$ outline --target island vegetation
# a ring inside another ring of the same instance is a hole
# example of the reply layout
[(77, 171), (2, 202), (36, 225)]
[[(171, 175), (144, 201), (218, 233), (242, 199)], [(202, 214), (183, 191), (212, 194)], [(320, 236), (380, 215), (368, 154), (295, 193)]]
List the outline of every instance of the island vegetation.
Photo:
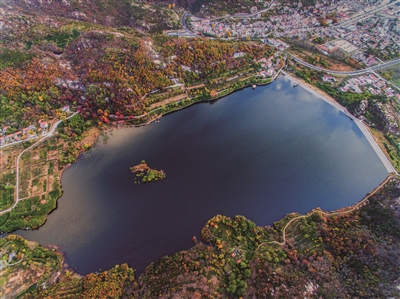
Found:
[(142, 160), (138, 165), (131, 167), (130, 166), (130, 171), (136, 174), (135, 180), (135, 184), (137, 184), (155, 181), (162, 180), (166, 178), (166, 174), (163, 170), (159, 170), (151, 169), (147, 164), (145, 160)]
[[(0, 163), (0, 211), (0, 232), (11, 232), (17, 229), (34, 229), (45, 223), (47, 215), (56, 208), (58, 199), (62, 193), (60, 182), (62, 171), (92, 145), (98, 133), (114, 125), (149, 123), (162, 115), (201, 101), (215, 99), (252, 83), (265, 84), (275, 79), (272, 75), (265, 76), (263, 64), (268, 62), (274, 73), (286, 65), (289, 72), (332, 96), (352, 113), (364, 118), (395, 166), (400, 170), (399, 106), (395, 100), (364, 90), (358, 93), (343, 90), (346, 78), (337, 78), (329, 83), (323, 79), (324, 74), (307, 68), (258, 40), (229, 40), (201, 38), (174, 38), (159, 34), (162, 30), (178, 28), (183, 11), (170, 3), (151, 4), (139, 2), (107, 0), (87, 2), (67, 0), (62, 2), (14, 1), (2, 6), (3, 23), (0, 46), (0, 109), (1, 137), (11, 140), (12, 144), (2, 149)], [(65, 265), (62, 254), (52, 247), (44, 247), (12, 234), (0, 240), (0, 297), (6, 298), (304, 298), (398, 298), (400, 270), (398, 251), (400, 247), (400, 180), (393, 176), (362, 205), (330, 214), (317, 209), (306, 215), (289, 214), (271, 227), (259, 227), (242, 216), (231, 218), (220, 215), (211, 218), (202, 230), (202, 240), (192, 248), (163, 258), (149, 265), (143, 274), (136, 278), (133, 269), (124, 264), (103, 272), (80, 276)], [(262, 10), (264, 3), (241, 2), (238, 6), (228, 5), (222, 0), (212, 2), (199, 0), (176, 2), (205, 16), (246, 11), (254, 7)], [(327, 68), (335, 65), (337, 60), (316, 52), (299, 40), (284, 39), (291, 45), (287, 52), (316, 66)], [(135, 175), (135, 183), (165, 179), (165, 173), (148, 167), (146, 161), (131, 168)], [(57, 128), (58, 134), (38, 143), (49, 128), (59, 120), (64, 120)], [(353, 59), (345, 56), (342, 62), (352, 69), (362, 66)], [(398, 83), (397, 73), (385, 72), (381, 75)], [(26, 150), (20, 158), (20, 175), (16, 178), (16, 167), (19, 154)], [(323, 43), (322, 37), (317, 37), (314, 43)], [(315, 1), (302, 1), (305, 6)], [(67, 120), (73, 112), (79, 113)], [(15, 186), (19, 178), (19, 191)]]
[[(47, 215), (57, 206), (57, 200), (62, 194), (60, 182), (62, 171), (74, 162), (82, 152), (90, 148), (98, 134), (102, 135), (108, 127), (128, 124), (140, 125), (149, 123), (165, 114), (188, 106), (199, 101), (212, 100), (249, 85), (251, 81), (261, 84), (271, 82), (273, 77), (260, 77), (261, 66), (258, 60), (275, 54), (273, 49), (259, 41), (228, 41), (199, 38), (190, 39), (169, 37), (161, 34), (160, 30), (176, 28), (182, 14), (182, 9), (175, 8), (175, 4), (158, 6), (109, 0), (96, 2), (90, 5), (73, 0), (65, 3), (42, 3), (34, 1), (28, 8), (25, 2), (11, 2), (4, 6), (4, 17), (14, 25), (5, 24), (0, 45), (0, 145), (2, 149), (0, 164), (0, 232), (10, 232), (17, 229), (34, 229), (45, 223)], [(151, 170), (148, 174), (140, 173), (137, 182), (159, 179), (163, 177), (162, 173)], [(60, 119), (55, 135), (48, 139), (46, 135)], [(16, 178), (18, 159), (21, 172)], [(278, 57), (271, 62), (279, 68)], [(73, 112), (78, 114), (69, 119)], [(15, 189), (18, 180), (19, 190)], [(114, 15), (105, 17), (105, 13)]]

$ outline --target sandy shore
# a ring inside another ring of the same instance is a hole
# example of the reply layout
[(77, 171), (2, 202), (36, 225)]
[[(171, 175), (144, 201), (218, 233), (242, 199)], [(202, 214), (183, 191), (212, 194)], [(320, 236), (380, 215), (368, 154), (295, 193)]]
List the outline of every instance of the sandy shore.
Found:
[(314, 86), (308, 83), (307, 83), (302, 79), (297, 78), (293, 77), (287, 73), (285, 72), (281, 72), (284, 73), (287, 78), (293, 82), (298, 84), (302, 86), (302, 87), (333, 106), (343, 112), (344, 112), (348, 110), (344, 107), (332, 97), (330, 95)]
[(288, 74), (283, 72), (287, 78), (293, 82), (298, 84), (308, 91), (315, 95), (342, 112), (352, 120), (354, 121), (366, 138), (382, 162), (389, 173), (397, 173), (395, 168), (385, 154), (383, 149), (379, 146), (375, 139), (367, 128), (366, 124), (348, 112), (346, 108), (341, 105), (333, 98), (313, 85), (307, 83), (301, 79), (295, 78)]

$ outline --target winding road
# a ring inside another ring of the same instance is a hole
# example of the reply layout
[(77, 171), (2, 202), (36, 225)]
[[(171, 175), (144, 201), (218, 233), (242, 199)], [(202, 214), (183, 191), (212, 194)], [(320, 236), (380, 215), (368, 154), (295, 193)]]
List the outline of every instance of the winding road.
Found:
[(318, 67), (317, 67), (298, 58), (290, 54), (289, 55), (290, 57), (298, 63), (303, 65), (314, 70), (334, 75), (356, 76), (382, 69), (391, 66), (398, 64), (400, 64), (400, 58), (385, 62), (384, 63), (360, 70), (350, 71), (335, 71)]
[(300, 219), (309, 217), (316, 213), (319, 213), (328, 217), (330, 216), (339, 215), (344, 215), (350, 213), (351, 213), (365, 204), (367, 200), (377, 192), (391, 179), (398, 174), (394, 173), (390, 173), (386, 179), (380, 185), (364, 198), (350, 209), (345, 211), (337, 212), (326, 212), (319, 210), (315, 210), (310, 213), (310, 214), (298, 216), (292, 219), (287, 223), (283, 229), (282, 234), (283, 240), (282, 242), (274, 241), (270, 241), (264, 242), (259, 245), (254, 252), (257, 252), (260, 247), (269, 244), (277, 244), (281, 246), (282, 246), (287, 243), (286, 238), (286, 231), (289, 226), (294, 222)]
[[(9, 208), (2, 211), (0, 211), (0, 215), (5, 214), (3, 213), (10, 212), (16, 206), (21, 199), (19, 197), (19, 164), (21, 156), (28, 150), (36, 146), (42, 142), (46, 139), (51, 137), (53, 136), (56, 129), (59, 124), (64, 121), (64, 120), (60, 120), (53, 124), (48, 133), (36, 142), (27, 148), (25, 149), (18, 155), (16, 163), (16, 176), (15, 197), (15, 201), (13, 205)], [(76, 112), (71, 115), (65, 119), (65, 121), (79, 113), (77, 112)]]

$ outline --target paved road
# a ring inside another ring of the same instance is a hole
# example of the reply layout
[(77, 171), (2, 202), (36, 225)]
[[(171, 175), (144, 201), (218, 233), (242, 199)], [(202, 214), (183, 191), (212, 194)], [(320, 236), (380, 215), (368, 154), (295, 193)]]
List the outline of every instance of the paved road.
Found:
[(27, 139), (14, 142), (5, 144), (1, 146), (0, 145), (0, 149), (3, 148), (19, 144), (20, 143), (26, 142), (30, 140), (38, 138), (36, 137), (38, 136), (31, 138), (27, 138)]
[(193, 37), (197, 36), (197, 33), (194, 32), (187, 28), (186, 23), (185, 21), (186, 17), (190, 16), (190, 14), (186, 12), (184, 12), (181, 18), (181, 25), (183, 29), (184, 30), (178, 30), (172, 31), (167, 33), (167, 35), (172, 36), (189, 37)]
[(385, 62), (384, 63), (360, 70), (350, 71), (335, 71), (317, 67), (298, 58), (290, 54), (289, 54), (295, 61), (305, 66), (317, 71), (323, 72), (334, 75), (356, 76), (360, 75), (388, 67), (398, 64), (400, 64), (400, 58)]
[(336, 24), (336, 27), (346, 27), (357, 22), (369, 17), (371, 17), (371, 15), (376, 15), (376, 13), (390, 6), (392, 6), (396, 4), (396, 1), (392, 2), (394, 3), (386, 3), (381, 6), (375, 8), (367, 12), (353, 16), (345, 20), (341, 21)]
[(185, 12), (184, 13), (182, 16), (181, 21), (182, 27), (184, 30), (188, 30), (186, 26), (185, 20), (186, 16), (190, 15), (189, 14)]
[(379, 65), (377, 65), (361, 70), (352, 71), (346, 72), (332, 71), (330, 70), (317, 67), (289, 54), (295, 61), (309, 68), (313, 69), (317, 71), (323, 72), (334, 75), (356, 76), (358, 76), (367, 73), (372, 73), (377, 77), (382, 80), (386, 82), (386, 84), (390, 85), (394, 88), (400, 91), (400, 88), (395, 85), (391, 82), (383, 78), (377, 73), (374, 71), (395, 65), (400, 64), (400, 58), (385, 62)]
[[(18, 203), (21, 199), (19, 197), (19, 164), (21, 156), (28, 150), (36, 146), (43, 141), (53, 135), (57, 127), (60, 123), (64, 121), (64, 120), (60, 120), (53, 124), (53, 125), (47, 134), (35, 143), (30, 146), (24, 150), (18, 155), (16, 165), (16, 176), (15, 197), (15, 201), (14, 205), (7, 209), (2, 211), (0, 211), (0, 215), (7, 212), (11, 211)], [(76, 112), (71, 115), (65, 119), (66, 120), (78, 114), (78, 112)]]

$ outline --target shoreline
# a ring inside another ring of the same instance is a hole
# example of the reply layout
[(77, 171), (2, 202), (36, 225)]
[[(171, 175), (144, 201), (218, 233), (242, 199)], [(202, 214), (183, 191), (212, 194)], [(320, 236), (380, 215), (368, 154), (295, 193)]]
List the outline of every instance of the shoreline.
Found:
[(333, 98), (325, 94), (317, 88), (300, 80), (285, 72), (283, 72), (288, 79), (293, 82), (294, 82), (322, 100), (337, 109), (342, 113), (351, 119), (357, 126), (363, 134), (375, 152), (378, 156), (388, 172), (389, 173), (394, 173), (398, 174), (398, 172), (390, 161), (385, 154), (383, 150), (376, 141), (375, 139), (367, 128), (365, 123), (356, 117), (349, 113), (345, 107), (341, 105)]
[[(312, 85), (307, 83), (302, 80), (297, 78), (286, 72), (282, 68), (278, 70), (275, 76), (271, 78), (271, 81), (264, 83), (254, 83), (259, 86), (264, 86), (273, 83), (281, 75), (288, 78), (291, 81), (301, 86), (306, 90), (337, 109), (348, 117), (353, 121), (354, 121), (382, 162), (388, 173), (398, 173), (397, 171), (376, 141), (370, 131), (365, 127), (366, 125), (360, 120), (348, 112), (346, 108), (341, 105), (333, 98)], [(174, 109), (161, 114), (154, 118), (147, 121), (147, 122), (135, 125), (136, 124), (125, 124), (120, 126), (123, 128), (142, 127), (150, 124), (171, 113), (177, 112), (199, 103), (211, 103), (227, 96), (231, 94), (252, 86), (252, 82), (242, 87), (230, 91), (226, 94), (212, 98), (207, 98), (192, 102), (185, 106)], [(79, 161), (79, 159), (86, 150), (81, 150), (78, 155), (78, 156), (74, 162), (64, 165), (63, 168), (59, 170), (59, 177), (61, 193), (60, 197), (56, 201), (61, 198), (63, 193), (61, 181), (63, 172), (68, 168)], [(100, 134), (97, 128), (94, 138), (90, 138), (90, 144), (89, 149), (96, 143)], [(0, 216), (7, 212), (4, 211), (0, 211)], [(57, 209), (57, 203), (56, 208), (50, 212), (47, 216)], [(111, 126), (117, 127), (120, 125), (111, 124)]]
[[(239, 88), (235, 89), (234, 89), (226, 94), (212, 98), (202, 99), (188, 104), (188, 105), (171, 110), (161, 114), (157, 117), (144, 123), (136, 125), (132, 124), (133, 125), (122, 125), (122, 127), (139, 127), (148, 125), (155, 121), (159, 120), (162, 117), (171, 113), (180, 111), (189, 107), (196, 104), (210, 102), (216, 101), (225, 97), (231, 94), (242, 90), (246, 88), (251, 87), (252, 83), (249, 83), (249, 84)], [(280, 73), (283, 70), (279, 70), (275, 76), (271, 78), (271, 81), (264, 83), (256, 83), (257, 86), (264, 86), (268, 85), (272, 83), (279, 77)]]
[[(195, 104), (203, 102), (210, 102), (215, 101), (228, 95), (234, 92), (242, 90), (251, 86), (250, 84), (240, 88), (234, 90), (228, 94), (214, 99), (205, 99), (192, 103), (187, 106), (179, 108), (180, 109), (170, 111), (164, 114), (164, 115), (181, 110)], [(306, 86), (303, 83), (302, 85), (304, 88), (333, 106), (337, 108), (336, 106), (331, 103), (328, 99), (324, 99), (317, 91), (312, 92), (310, 87)], [(81, 157), (82, 151), (77, 159), (71, 164), (66, 166), (60, 173), (60, 184), (61, 190), (63, 189), (61, 183), (61, 178), (63, 171), (73, 164), (80, 161), (79, 160), (80, 155)], [(286, 76), (289, 80), (301, 83), (290, 75), (286, 73), (285, 77)], [(258, 85), (267, 85), (275, 81), (279, 76), (279, 72), (276, 77), (268, 83), (260, 84)], [(142, 124), (140, 125), (125, 125), (121, 127), (140, 127), (146, 124)], [(98, 138), (99, 138), (99, 134), (97, 134), (96, 138), (92, 139), (93, 143), (97, 142)], [(63, 255), (65, 258), (65, 253), (61, 248), (57, 248)], [(340, 106), (336, 103), (337, 105), (341, 107), (340, 111), (344, 112), (345, 108)], [(162, 117), (160, 115), (157, 119), (151, 120), (148, 124)], [(83, 276), (71, 268), (75, 273), (81, 276)], [(60, 196), (56, 202), (62, 197), (62, 192)], [(47, 216), (57, 209), (57, 208), (50, 212)], [(14, 234), (12, 232), (8, 234)], [(363, 132), (364, 136), (366, 134)], [(39, 229), (40, 227), (36, 228)], [(366, 137), (368, 140), (367, 136)]]

